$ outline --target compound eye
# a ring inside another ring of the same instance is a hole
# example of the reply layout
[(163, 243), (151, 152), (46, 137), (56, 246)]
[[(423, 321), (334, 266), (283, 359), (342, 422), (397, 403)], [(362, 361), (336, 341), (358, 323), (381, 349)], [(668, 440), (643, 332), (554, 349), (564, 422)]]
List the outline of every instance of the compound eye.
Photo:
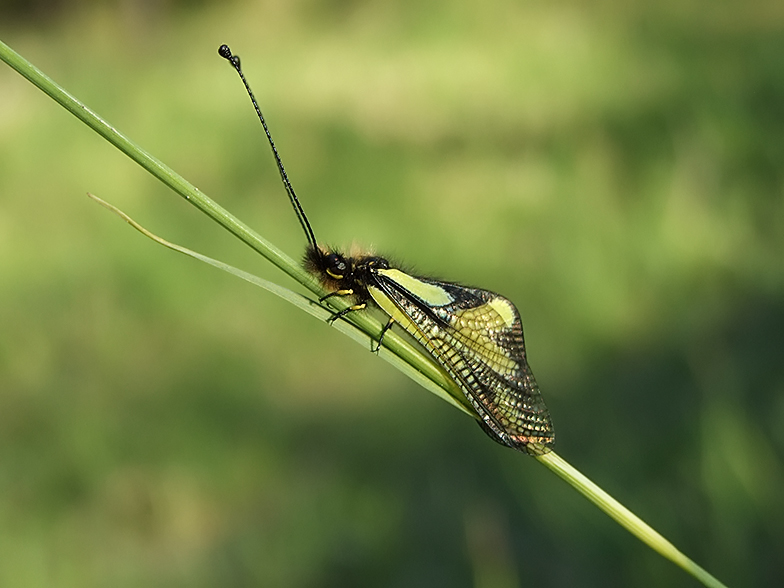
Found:
[(342, 256), (333, 253), (328, 255), (326, 259), (327, 263), (326, 272), (332, 277), (336, 279), (342, 279), (346, 274), (348, 267)]

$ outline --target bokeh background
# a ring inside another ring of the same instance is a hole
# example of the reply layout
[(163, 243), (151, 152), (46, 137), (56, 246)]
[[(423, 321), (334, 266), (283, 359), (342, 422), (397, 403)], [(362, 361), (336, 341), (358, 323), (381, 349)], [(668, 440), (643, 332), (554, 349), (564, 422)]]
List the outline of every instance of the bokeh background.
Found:
[[(108, 120), (290, 254), (299, 255), (304, 243), (254, 114), (236, 76), (215, 51), (225, 41), (239, 54), (320, 241), (336, 245), (367, 244), (428, 274), (498, 291), (516, 302), (524, 319), (529, 357), (556, 424), (559, 452), (719, 578), (733, 586), (784, 585), (784, 4), (777, 0), (708, 2), (307, 0), (253, 2), (0, 1), (0, 37)], [(151, 243), (85, 197), (88, 190), (110, 201), (162, 236), (293, 287), (297, 286), (172, 193), (3, 64), (0, 68), (0, 587), (235, 586), (318, 587), (327, 586), (696, 586), (697, 582), (638, 542), (533, 460), (492, 443), (473, 422), (346, 338), (261, 290)]]

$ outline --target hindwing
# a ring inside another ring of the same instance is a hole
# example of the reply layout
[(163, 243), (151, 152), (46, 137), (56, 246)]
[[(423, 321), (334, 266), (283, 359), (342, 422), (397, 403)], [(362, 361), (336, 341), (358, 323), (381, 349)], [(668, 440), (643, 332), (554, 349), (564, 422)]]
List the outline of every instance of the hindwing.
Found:
[(551, 450), (555, 441), (550, 415), (526, 359), (521, 319), (517, 310), (509, 300), (488, 291), (421, 278), (415, 278), (398, 270), (378, 270), (369, 291), (374, 300), (397, 322), (423, 345), (458, 384), (480, 417), (480, 423), (488, 434), (500, 443), (533, 454), (542, 454)]

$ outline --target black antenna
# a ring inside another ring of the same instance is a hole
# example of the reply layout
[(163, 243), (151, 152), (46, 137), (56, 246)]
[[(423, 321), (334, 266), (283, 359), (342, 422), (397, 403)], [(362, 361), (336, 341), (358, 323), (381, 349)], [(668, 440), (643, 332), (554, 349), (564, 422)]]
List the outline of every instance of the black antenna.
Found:
[(241, 69), (239, 56), (233, 55), (229, 47), (225, 44), (220, 46), (218, 51), (219, 55), (229, 61), (239, 75), (246, 89), (265, 132), (269, 142), (286, 191), (301, 225), (311, 246), (316, 250), (318, 250), (317, 242), (312, 229), (287, 175), (267, 125), (253, 93)]

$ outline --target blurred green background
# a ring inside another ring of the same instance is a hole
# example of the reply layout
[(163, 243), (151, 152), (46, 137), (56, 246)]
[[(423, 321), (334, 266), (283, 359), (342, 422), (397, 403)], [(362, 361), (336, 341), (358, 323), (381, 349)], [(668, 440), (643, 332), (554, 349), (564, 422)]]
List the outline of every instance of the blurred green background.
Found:
[[(784, 5), (778, 0), (706, 2), (439, 2), (332, 0), (245, 2), (49, 2), (0, 2), (0, 37), (120, 129), (295, 257), (305, 246), (254, 114), (236, 76), (215, 51), (225, 41), (239, 54), (320, 241), (335, 245), (366, 244), (425, 273), (500, 292), (518, 304), (524, 320), (529, 358), (554, 418), (559, 452), (729, 586), (784, 585), (784, 98)], [(494, 444), (467, 418), (340, 334), (258, 289), (147, 241), (84, 196), (88, 190), (114, 203), (164, 237), (291, 286), (286, 278), (168, 190), (3, 64), (0, 68), (0, 586), (262, 586), (291, 587), (352, 586), (694, 586), (698, 583), (639, 543), (533, 460)]]

